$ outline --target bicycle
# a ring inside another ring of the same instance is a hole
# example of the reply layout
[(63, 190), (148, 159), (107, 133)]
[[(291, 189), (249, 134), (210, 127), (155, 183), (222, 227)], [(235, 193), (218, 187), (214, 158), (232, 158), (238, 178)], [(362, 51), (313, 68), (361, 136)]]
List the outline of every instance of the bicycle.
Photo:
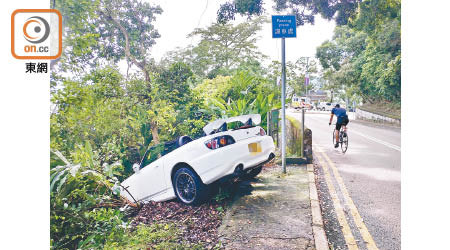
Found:
[[(339, 132), (339, 144), (341, 145), (341, 149), (344, 154), (347, 151), (348, 147), (348, 135), (346, 131), (345, 132), (342, 126)], [(335, 135), (336, 127), (333, 131), (333, 145), (337, 144), (336, 143), (336, 139)], [(333, 125), (335, 125), (334, 123)]]

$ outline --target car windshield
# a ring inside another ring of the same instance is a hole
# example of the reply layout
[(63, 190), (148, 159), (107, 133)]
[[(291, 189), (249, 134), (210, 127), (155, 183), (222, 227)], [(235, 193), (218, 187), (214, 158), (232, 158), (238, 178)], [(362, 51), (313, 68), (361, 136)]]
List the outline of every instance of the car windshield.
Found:
[(144, 155), (142, 162), (140, 165), (140, 167), (141, 169), (155, 161), (164, 155), (165, 143), (160, 143), (160, 144), (153, 146), (148, 149)]
[[(167, 154), (178, 148), (178, 146), (177, 142), (178, 138), (177, 139), (167, 142), (158, 144), (151, 147), (145, 152), (143, 159), (140, 165), (141, 169), (147, 166), (158, 159)], [(191, 142), (192, 139), (189, 138)], [(184, 142), (186, 143), (190, 142), (188, 141), (189, 142)]]

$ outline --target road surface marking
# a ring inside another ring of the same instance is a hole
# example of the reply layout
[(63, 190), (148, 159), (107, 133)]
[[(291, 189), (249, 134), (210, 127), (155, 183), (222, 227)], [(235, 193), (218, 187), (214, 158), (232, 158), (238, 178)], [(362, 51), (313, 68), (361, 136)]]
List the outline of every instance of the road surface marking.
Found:
[[(331, 168), (338, 184), (345, 200), (346, 205), (349, 207), (351, 213), (355, 223), (359, 230), (364, 241), (366, 245), (369, 250), (374, 250), (378, 249), (372, 237), (364, 223), (356, 207), (347, 190), (342, 178), (339, 173), (335, 165), (327, 155), (321, 151), (320, 152), (326, 160)], [(316, 146), (316, 148), (319, 147), (320, 146)]]
[(351, 133), (357, 134), (365, 138), (381, 144), (396, 150), (401, 151), (401, 147), (398, 146), (381, 140), (375, 138), (361, 133), (357, 132), (353, 130), (351, 130)]
[(328, 166), (327, 165), (319, 154), (315, 154), (318, 158), (319, 162), (323, 169), (325, 175), (325, 179), (327, 184), (330, 195), (331, 196), (338, 220), (341, 227), (344, 238), (349, 250), (355, 250), (359, 249), (357, 245), (353, 235), (348, 224), (345, 214), (341, 205), (338, 197), (333, 183), (332, 183), (330, 174), (328, 170)]

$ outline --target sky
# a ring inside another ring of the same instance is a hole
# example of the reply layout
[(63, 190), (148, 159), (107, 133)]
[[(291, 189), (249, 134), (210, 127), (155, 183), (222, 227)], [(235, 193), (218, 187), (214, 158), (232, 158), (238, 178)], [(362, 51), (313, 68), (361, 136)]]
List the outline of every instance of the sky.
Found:
[[(218, 8), (227, 0), (148, 0), (150, 3), (160, 5), (163, 10), (162, 14), (156, 16), (155, 26), (161, 36), (150, 50), (154, 58), (159, 61), (166, 52), (171, 51), (179, 47), (183, 48), (189, 45), (197, 45), (198, 39), (186, 37), (196, 28), (206, 28), (216, 21)], [(298, 59), (305, 56), (314, 57), (317, 46), (326, 40), (332, 38), (333, 32), (335, 25), (334, 21), (328, 21), (316, 15), (316, 21), (315, 25), (306, 25), (297, 27), (297, 38), (286, 38), (286, 60), (295, 62)], [(268, 55), (271, 59), (281, 61), (281, 39), (273, 39), (271, 31), (271, 23), (266, 23), (259, 35), (261, 38), (257, 44), (260, 50), (263, 54)], [(271, 9), (274, 4), (272, 0), (265, 0), (264, 8), (267, 15), (278, 14)], [(247, 21), (243, 16), (235, 19), (235, 23)]]

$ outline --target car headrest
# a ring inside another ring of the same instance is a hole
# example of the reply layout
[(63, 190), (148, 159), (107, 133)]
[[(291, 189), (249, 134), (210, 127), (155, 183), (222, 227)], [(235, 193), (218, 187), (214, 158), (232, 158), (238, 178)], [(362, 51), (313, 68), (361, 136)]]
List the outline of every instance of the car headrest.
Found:
[(180, 136), (178, 139), (178, 146), (181, 146), (186, 144), (192, 141), (193, 141), (191, 137), (187, 136)]

